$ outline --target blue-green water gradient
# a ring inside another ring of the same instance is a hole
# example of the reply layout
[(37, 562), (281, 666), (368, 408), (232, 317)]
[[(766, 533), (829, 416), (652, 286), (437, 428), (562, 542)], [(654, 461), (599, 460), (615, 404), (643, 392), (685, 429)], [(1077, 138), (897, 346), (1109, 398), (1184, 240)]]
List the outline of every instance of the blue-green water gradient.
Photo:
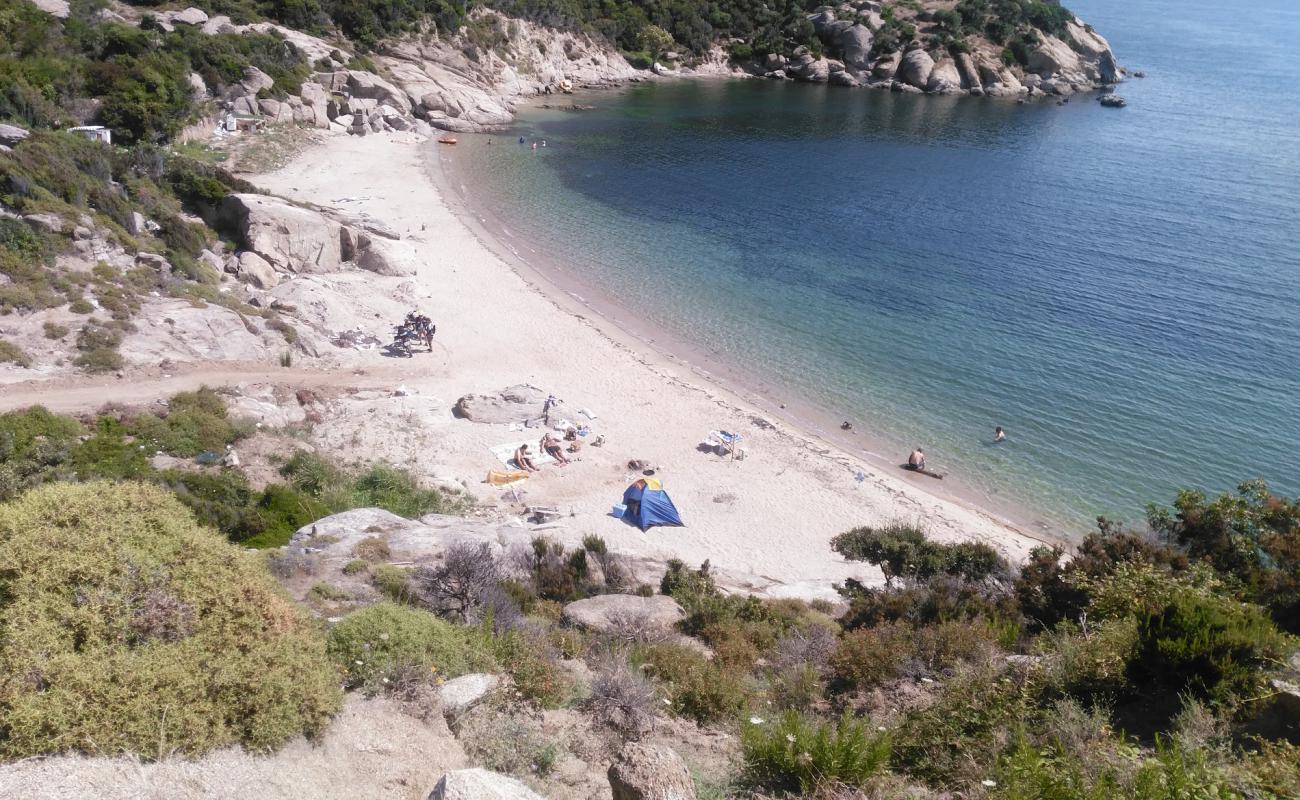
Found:
[[(595, 111), (527, 111), (511, 135), (463, 138), (455, 154), (460, 181), (517, 236), (650, 322), (816, 406), (878, 433), (900, 459), (914, 443), (981, 496), (1022, 507), (1055, 532), (1078, 536), (1098, 513), (1135, 520), (1149, 501), (1169, 501), (1180, 486), (1227, 490), (1244, 478), (1264, 477), (1285, 494), (1300, 492), (1300, 56), (1300, 7), (1289, 0), (1259, 0), (1247, 16), (1208, 0), (1087, 0), (1070, 5), (1111, 40), (1122, 63), (1149, 74), (1119, 88), (1131, 105), (1117, 111), (1080, 96), (1068, 104), (906, 96), (761, 81), (669, 82), (583, 98)], [(536, 151), (513, 142), (520, 135), (548, 140)], [(991, 445), (994, 424), (1008, 429), (1009, 442)]]

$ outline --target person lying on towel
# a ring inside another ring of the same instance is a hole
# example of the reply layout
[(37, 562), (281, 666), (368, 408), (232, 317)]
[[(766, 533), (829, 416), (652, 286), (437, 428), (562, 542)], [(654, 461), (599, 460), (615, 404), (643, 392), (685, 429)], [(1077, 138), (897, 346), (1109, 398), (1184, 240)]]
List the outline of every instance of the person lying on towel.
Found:
[(564, 454), (562, 442), (555, 437), (551, 432), (547, 432), (543, 437), (540, 443), (542, 451), (554, 458), (561, 465), (569, 463), (569, 459)]

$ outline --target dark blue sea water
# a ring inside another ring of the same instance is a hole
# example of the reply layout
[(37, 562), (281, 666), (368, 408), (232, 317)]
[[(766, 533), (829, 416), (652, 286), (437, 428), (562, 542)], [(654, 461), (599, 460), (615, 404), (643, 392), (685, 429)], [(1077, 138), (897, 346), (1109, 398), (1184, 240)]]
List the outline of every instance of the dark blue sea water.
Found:
[[(1169, 501), (1180, 486), (1226, 491), (1245, 478), (1263, 477), (1287, 495), (1300, 491), (1300, 5), (1292, 0), (1259, 0), (1246, 15), (1213, 0), (1076, 0), (1072, 8), (1110, 39), (1122, 64), (1149, 73), (1120, 87), (1130, 106), (1112, 111), (1083, 96), (1063, 106), (972, 98), (931, 98), (757, 81), (670, 82), (584, 98), (599, 107), (583, 113), (538, 110), (524, 114), (510, 137), (464, 137), (455, 155), (461, 179), (509, 232), (655, 325), (762, 379), (775, 396), (800, 399), (872, 432), (873, 446), (901, 459), (915, 443), (965, 487), (992, 503), (1017, 505), (1060, 533), (1078, 536), (1098, 513), (1135, 520), (1149, 501)], [(519, 135), (548, 140), (537, 152), (512, 144)], [(1007, 428), (1009, 442), (991, 445), (994, 424)]]

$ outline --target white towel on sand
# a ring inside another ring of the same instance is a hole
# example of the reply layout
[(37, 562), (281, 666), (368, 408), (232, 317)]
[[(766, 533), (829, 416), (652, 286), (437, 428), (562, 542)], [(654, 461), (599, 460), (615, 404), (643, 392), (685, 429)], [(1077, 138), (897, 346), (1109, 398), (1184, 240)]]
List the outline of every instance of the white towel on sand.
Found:
[(556, 463), (554, 459), (548, 454), (540, 452), (538, 448), (538, 441), (522, 440), (490, 447), (490, 450), (495, 457), (504, 464), (513, 468), (516, 466), (513, 462), (515, 451), (523, 444), (528, 444), (530, 448), (531, 459), (536, 466), (542, 466), (549, 463)]

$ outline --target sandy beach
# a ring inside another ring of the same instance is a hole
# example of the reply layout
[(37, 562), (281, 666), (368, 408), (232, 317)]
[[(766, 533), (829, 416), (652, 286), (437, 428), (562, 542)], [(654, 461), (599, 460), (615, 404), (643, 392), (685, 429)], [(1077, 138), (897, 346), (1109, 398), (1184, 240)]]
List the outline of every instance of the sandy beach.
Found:
[[(547, 534), (569, 543), (597, 533), (616, 551), (655, 561), (677, 556), (693, 564), (708, 560), (738, 584), (768, 595), (831, 596), (830, 584), (851, 576), (874, 582), (882, 578), (872, 567), (843, 561), (828, 547), (829, 538), (852, 527), (898, 520), (919, 523), (934, 539), (988, 541), (1014, 560), (1039, 542), (991, 515), (932, 494), (903, 475), (887, 475), (823, 441), (761, 414), (727, 389), (701, 381), (661, 356), (638, 350), (636, 343), (521, 264), (508, 264), (453, 212), (430, 173), (439, 169), (434, 145), (398, 135), (330, 138), (276, 172), (252, 178), (260, 187), (291, 199), (372, 217), (403, 234), (406, 255), (419, 265), (414, 278), (312, 276), (326, 300), (314, 304), (327, 327), (332, 315), (338, 325), (417, 307), (438, 324), (434, 351), (397, 364), (373, 351), (346, 358), (347, 364), (398, 372), (405, 396), (376, 392), (358, 394), (345, 413), (331, 414), (315, 429), (316, 444), (350, 459), (386, 458), (429, 475), (459, 478), (484, 505), (505, 514), (522, 504), (558, 506), (567, 516)], [(469, 422), (452, 416), (455, 399), (470, 393), (489, 393), (520, 383), (532, 384), (594, 414), (592, 437), (605, 436), (603, 448), (584, 447), (580, 460), (566, 467), (548, 466), (512, 491), (485, 484), (487, 470), (501, 467), (489, 450), (503, 443), (539, 438), (542, 432)], [(636, 474), (626, 466), (633, 458), (651, 464), (676, 503), (687, 527), (638, 530), (608, 515)], [(698, 443), (714, 429), (742, 432), (747, 458), (733, 460), (698, 451)], [(388, 319), (370, 324), (380, 334)], [(303, 306), (302, 286), (293, 297)]]

